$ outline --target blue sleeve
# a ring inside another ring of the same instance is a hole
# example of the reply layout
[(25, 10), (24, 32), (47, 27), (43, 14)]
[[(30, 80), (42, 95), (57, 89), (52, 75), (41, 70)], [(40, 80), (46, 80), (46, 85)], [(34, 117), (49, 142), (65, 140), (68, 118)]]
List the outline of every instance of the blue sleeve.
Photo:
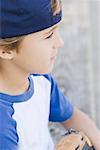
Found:
[(18, 146), (18, 136), (16, 130), (16, 124), (15, 119), (14, 121), (12, 117), (13, 113), (13, 109), (9, 103), (2, 102), (0, 99), (0, 150), (17, 150)]
[(73, 114), (74, 110), (74, 107), (68, 99), (61, 91), (59, 88), (59, 86), (58, 86), (56, 81), (55, 81), (51, 75), (45, 75), (45, 76), (51, 83), (51, 97), (50, 106), (50, 110), (49, 121), (57, 122), (61, 122), (65, 121), (70, 118)]

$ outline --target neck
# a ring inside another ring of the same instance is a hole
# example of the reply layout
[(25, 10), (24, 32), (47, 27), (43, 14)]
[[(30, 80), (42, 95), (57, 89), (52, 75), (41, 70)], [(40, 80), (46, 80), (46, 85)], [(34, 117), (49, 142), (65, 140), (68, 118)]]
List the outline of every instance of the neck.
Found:
[(9, 68), (6, 64), (7, 67), (4, 67), (4, 69), (0, 68), (0, 92), (3, 93), (9, 94), (12, 95), (16, 95), (24, 93), (28, 88), (29, 86), (29, 82), (28, 78), (29, 74), (21, 71), (16, 68), (12, 66), (9, 66)]

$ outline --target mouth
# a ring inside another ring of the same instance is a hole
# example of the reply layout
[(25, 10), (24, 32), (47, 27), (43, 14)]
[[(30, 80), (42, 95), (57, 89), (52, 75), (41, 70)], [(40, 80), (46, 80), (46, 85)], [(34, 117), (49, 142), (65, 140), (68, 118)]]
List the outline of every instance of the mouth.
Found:
[(54, 61), (56, 59), (56, 55), (50, 58), (52, 59), (50, 60)]

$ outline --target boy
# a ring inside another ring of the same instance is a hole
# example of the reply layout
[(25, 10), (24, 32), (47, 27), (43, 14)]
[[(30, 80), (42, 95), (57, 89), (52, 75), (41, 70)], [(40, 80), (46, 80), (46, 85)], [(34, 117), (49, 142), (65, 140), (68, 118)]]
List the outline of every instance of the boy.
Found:
[(0, 97), (0, 150), (17, 150), (15, 149), (24, 150), (53, 150), (54, 146), (49, 133), (48, 128), (48, 121), (59, 122), (63, 124), (66, 129), (72, 127), (76, 129), (84, 132), (88, 135), (95, 146), (96, 150), (100, 150), (100, 145), (98, 141), (100, 138), (100, 132), (91, 120), (83, 113), (72, 105), (68, 100), (61, 92), (56, 82), (50, 74), (53, 68), (54, 63), (58, 50), (63, 44), (62, 40), (59, 33), (59, 26), (61, 19), (61, 2), (58, 0), (19, 0), (15, 1), (7, 0), (2, 0), (0, 9), (1, 7), (0, 23), (1, 27), (0, 36)]

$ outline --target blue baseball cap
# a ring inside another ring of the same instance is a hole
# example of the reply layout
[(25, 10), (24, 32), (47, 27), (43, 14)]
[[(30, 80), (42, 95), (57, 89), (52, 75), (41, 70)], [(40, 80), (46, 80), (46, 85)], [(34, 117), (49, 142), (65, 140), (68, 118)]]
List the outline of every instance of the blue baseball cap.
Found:
[(56, 15), (53, 14), (53, 10), (51, 6), (51, 0), (1, 0), (0, 5), (0, 38), (8, 38), (20, 36), (25, 35), (43, 30), (52, 26), (60, 21), (62, 17), (62, 13), (61, 9)]

